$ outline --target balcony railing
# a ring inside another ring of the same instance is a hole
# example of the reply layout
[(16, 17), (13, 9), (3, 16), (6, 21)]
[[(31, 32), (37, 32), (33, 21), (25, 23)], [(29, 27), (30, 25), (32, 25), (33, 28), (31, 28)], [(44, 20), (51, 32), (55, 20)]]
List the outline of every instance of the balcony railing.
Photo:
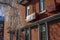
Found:
[(30, 0), (18, 0), (18, 3), (24, 5), (25, 5), (30, 2), (32, 1)]
[(28, 22), (34, 20), (36, 17), (36, 13), (35, 12), (33, 13), (32, 14), (27, 16), (26, 18), (26, 22)]

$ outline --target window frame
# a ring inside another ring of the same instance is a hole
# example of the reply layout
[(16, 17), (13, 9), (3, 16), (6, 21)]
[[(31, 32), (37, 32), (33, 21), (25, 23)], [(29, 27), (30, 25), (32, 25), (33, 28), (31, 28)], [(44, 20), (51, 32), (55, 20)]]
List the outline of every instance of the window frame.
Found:
[[(47, 22), (45, 23), (41, 24), (43, 25), (39, 24), (38, 23), (38, 27), (39, 33), (38, 31), (39, 39), (39, 40), (43, 40), (42, 35), (43, 32), (42, 32), (42, 28), (45, 24), (45, 31), (44, 32), (46, 33), (45, 36), (46, 35), (44, 40), (48, 40), (48, 31)], [(43, 35), (43, 36), (44, 36), (44, 35)]]

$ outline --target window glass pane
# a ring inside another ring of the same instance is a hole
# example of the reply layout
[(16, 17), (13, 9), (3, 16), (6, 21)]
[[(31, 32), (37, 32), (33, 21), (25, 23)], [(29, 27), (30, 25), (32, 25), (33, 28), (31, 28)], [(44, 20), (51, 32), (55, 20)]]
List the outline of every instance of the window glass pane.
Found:
[(40, 11), (43, 11), (45, 8), (45, 1), (44, 0), (40, 0)]
[(46, 31), (46, 25), (44, 24), (42, 25), (41, 26), (42, 30), (41, 28), (42, 32), (44, 32)]
[(30, 13), (30, 6), (27, 6), (27, 17)]
[(40, 10), (43, 11), (43, 0), (40, 0)]

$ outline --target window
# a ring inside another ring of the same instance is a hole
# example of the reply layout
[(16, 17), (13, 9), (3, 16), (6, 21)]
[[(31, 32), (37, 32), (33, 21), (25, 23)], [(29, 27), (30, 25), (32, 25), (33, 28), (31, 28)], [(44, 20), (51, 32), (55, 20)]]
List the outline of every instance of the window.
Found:
[(40, 27), (39, 31), (40, 29), (39, 34), (39, 40), (47, 40), (47, 36), (48, 36), (46, 24), (40, 24), (40, 25), (39, 29)]
[(26, 9), (26, 16), (30, 15), (30, 6), (27, 6)]
[(42, 26), (41, 24), (41, 38), (42, 40), (46, 40), (46, 27), (44, 23)]
[(30, 33), (29, 28), (27, 29), (25, 29), (25, 40), (29, 40), (31, 38), (29, 37)]
[(45, 0), (40, 0), (40, 12), (45, 12)]

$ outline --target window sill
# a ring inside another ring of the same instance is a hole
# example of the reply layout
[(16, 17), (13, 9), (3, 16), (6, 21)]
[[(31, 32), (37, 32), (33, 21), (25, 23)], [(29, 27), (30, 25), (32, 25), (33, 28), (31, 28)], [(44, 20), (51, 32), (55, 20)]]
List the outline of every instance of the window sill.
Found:
[(46, 10), (43, 10), (43, 11), (38, 14), (42, 14), (46, 12)]

